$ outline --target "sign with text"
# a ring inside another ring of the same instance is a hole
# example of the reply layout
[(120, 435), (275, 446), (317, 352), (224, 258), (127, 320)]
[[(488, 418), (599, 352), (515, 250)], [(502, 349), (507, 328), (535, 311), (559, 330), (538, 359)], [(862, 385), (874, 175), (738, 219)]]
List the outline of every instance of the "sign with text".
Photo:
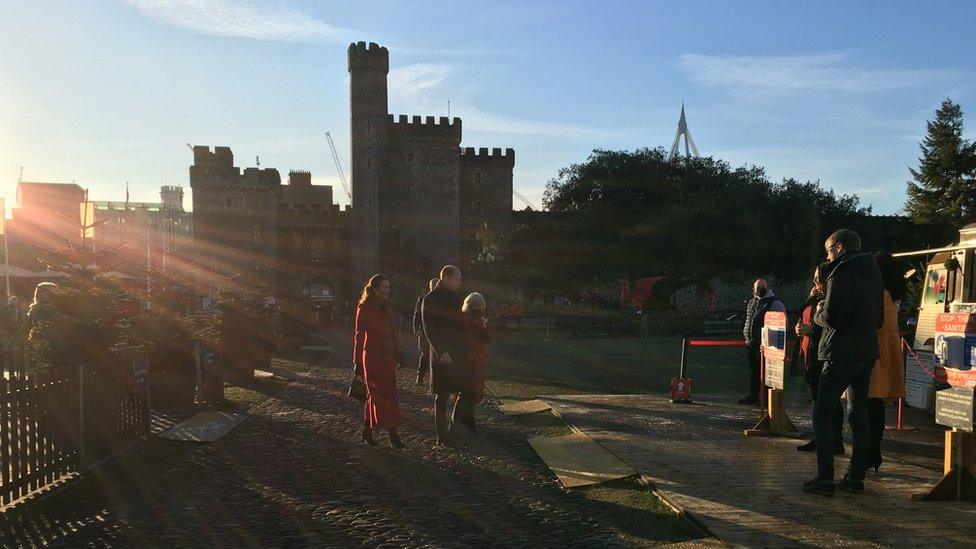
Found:
[(954, 387), (971, 387), (976, 386), (976, 342), (976, 314), (964, 313), (940, 314), (936, 319), (935, 340), (934, 350), (945, 373), (945, 381)]
[(939, 360), (932, 352), (919, 350), (915, 352), (914, 358), (910, 353), (905, 357), (906, 371), (906, 392), (905, 403), (915, 408), (928, 409), (932, 398), (934, 379), (928, 372), (935, 372)]
[(969, 432), (973, 432), (974, 408), (974, 390), (970, 388), (954, 388), (944, 389), (936, 392), (935, 417), (937, 424), (955, 428)]
[(785, 382), (786, 372), (785, 365), (787, 317), (784, 312), (773, 311), (765, 313), (764, 320), (762, 346), (765, 368), (765, 385), (772, 388), (781, 390), (785, 389)]

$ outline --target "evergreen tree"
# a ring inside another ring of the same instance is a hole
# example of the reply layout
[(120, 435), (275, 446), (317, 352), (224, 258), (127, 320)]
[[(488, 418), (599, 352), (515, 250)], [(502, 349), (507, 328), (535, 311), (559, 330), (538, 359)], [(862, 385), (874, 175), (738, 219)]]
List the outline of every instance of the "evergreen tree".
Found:
[(944, 223), (957, 227), (976, 220), (976, 146), (963, 138), (963, 112), (959, 105), (946, 98), (936, 113), (935, 121), (927, 122), (927, 134), (920, 146), (922, 152), (917, 169), (910, 169), (914, 180), (908, 182), (906, 211), (917, 223)]

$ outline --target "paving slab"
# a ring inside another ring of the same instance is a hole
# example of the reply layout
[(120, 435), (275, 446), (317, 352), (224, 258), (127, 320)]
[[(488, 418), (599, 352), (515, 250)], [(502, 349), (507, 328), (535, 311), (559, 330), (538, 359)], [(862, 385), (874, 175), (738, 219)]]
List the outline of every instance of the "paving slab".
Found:
[(209, 411), (201, 412), (163, 432), (158, 436), (171, 440), (197, 442), (214, 442), (225, 436), (246, 418), (248, 414), (241, 412)]
[[(722, 540), (734, 546), (815, 546), (874, 547), (919, 545), (934, 546), (976, 545), (976, 502), (913, 502), (908, 498), (927, 489), (941, 477), (943, 430), (921, 415), (913, 418), (917, 431), (888, 431), (883, 446), (885, 461), (878, 473), (870, 472), (863, 496), (839, 492), (833, 499), (803, 493), (799, 486), (816, 475), (815, 455), (794, 450), (805, 439), (745, 437), (741, 432), (760, 416), (756, 408), (736, 405), (732, 396), (698, 397), (697, 405), (672, 405), (664, 395), (561, 395), (542, 398), (574, 429), (587, 435), (655, 484), (659, 492)], [(793, 401), (789, 410), (801, 430), (810, 430), (809, 404)], [(838, 456), (835, 466), (839, 476), (844, 472), (850, 456)]]
[(564, 487), (573, 488), (592, 485), (637, 475), (636, 471), (583, 433), (578, 433), (557, 437), (535, 437), (528, 439), (529, 443), (559, 480)]
[(536, 400), (502, 400), (499, 406), (499, 410), (508, 415), (516, 416), (535, 413), (551, 409), (550, 405), (544, 401), (535, 399)]

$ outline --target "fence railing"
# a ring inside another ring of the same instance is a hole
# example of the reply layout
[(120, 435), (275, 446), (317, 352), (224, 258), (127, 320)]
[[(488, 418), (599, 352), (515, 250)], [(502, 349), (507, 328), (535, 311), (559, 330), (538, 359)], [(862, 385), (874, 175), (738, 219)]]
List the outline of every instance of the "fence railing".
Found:
[(122, 354), (117, 362), (101, 368), (86, 366), (68, 366), (32, 372), (0, 380), (0, 503), (7, 505), (74, 474), (81, 472), (117, 455), (149, 433), (148, 380), (144, 357)]

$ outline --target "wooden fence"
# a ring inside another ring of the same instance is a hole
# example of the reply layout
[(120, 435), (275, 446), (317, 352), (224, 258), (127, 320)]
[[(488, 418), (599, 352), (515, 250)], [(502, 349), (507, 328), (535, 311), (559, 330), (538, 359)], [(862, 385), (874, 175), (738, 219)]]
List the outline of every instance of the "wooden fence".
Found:
[(66, 366), (0, 379), (0, 503), (7, 505), (63, 479), (117, 455), (149, 433), (148, 382), (144, 359), (123, 356), (118, 362), (107, 367)]

